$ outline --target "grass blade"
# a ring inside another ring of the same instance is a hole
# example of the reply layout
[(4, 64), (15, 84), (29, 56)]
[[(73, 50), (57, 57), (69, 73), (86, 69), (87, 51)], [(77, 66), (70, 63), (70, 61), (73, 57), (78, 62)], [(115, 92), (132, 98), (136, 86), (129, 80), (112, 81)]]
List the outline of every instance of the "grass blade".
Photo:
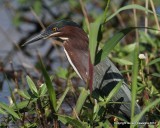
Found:
[[(106, 42), (101, 50), (97, 53), (96, 57), (96, 61), (95, 63), (97, 64), (105, 59), (111, 51), (112, 49), (113, 51), (113, 49), (119, 42), (122, 38), (133, 30), (138, 29), (143, 29), (147, 27), (129, 27), (124, 29), (123, 29), (117, 33), (110, 39)], [(148, 29), (157, 31), (157, 29), (151, 28), (146, 28)]]
[(137, 28), (135, 27), (128, 27), (130, 28), (126, 28), (122, 30), (117, 33), (110, 39), (105, 43), (104, 47), (100, 50), (96, 56), (96, 64), (97, 64), (101, 61), (105, 59), (106, 57), (117, 44), (124, 36), (133, 30)]
[(116, 93), (117, 93), (121, 86), (123, 81), (122, 80), (118, 82), (118, 83), (109, 94), (105, 99), (105, 101), (99, 103), (99, 105), (101, 105), (102, 106), (107, 104)]
[[(134, 4), (130, 5), (128, 5), (123, 7), (119, 9), (113, 14), (106, 19), (106, 22), (110, 20), (114, 17), (119, 13), (122, 11), (130, 9), (135, 9), (140, 10), (146, 12), (154, 14), (153, 13), (151, 10), (149, 10), (142, 6)], [(159, 16), (158, 13), (157, 15)]]
[(50, 99), (52, 107), (53, 107), (54, 111), (56, 110), (57, 103), (56, 98), (56, 94), (54, 89), (52, 85), (52, 82), (44, 66), (40, 57), (39, 55), (40, 65), (41, 69), (44, 77), (45, 78), (45, 82), (47, 87)]
[(136, 99), (137, 86), (137, 82), (138, 70), (138, 66), (139, 62), (138, 61), (138, 57), (139, 45), (140, 44), (136, 43), (136, 48), (135, 49), (133, 61), (132, 72), (132, 77), (131, 90), (132, 88), (131, 93), (131, 122), (133, 122), (135, 109)]
[(57, 111), (58, 111), (64, 99), (68, 92), (70, 88), (71, 87), (67, 87), (65, 90), (65, 92), (63, 94), (57, 102), (56, 112)]
[(91, 59), (92, 64), (94, 64), (95, 60), (95, 56), (98, 42), (97, 43), (99, 29), (100, 27), (100, 20), (98, 23), (97, 21), (95, 22), (90, 24), (90, 28), (89, 39), (89, 47)]
[(83, 106), (84, 103), (89, 94), (89, 91), (84, 88), (82, 88), (81, 92), (78, 98), (75, 109), (77, 114), (78, 115)]

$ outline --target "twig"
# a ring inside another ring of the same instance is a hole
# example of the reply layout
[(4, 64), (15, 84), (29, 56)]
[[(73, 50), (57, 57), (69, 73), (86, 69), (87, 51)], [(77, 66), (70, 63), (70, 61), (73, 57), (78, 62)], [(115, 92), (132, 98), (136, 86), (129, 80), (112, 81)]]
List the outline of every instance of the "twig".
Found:
[(81, 5), (82, 11), (84, 15), (86, 24), (88, 29), (89, 32), (90, 30), (89, 21), (87, 11), (84, 4), (82, 0), (79, 0)]
[[(148, 26), (148, 13), (149, 12), (145, 11), (145, 27), (149, 27)], [(145, 8), (148, 9), (148, 0), (146, 0), (145, 3)], [(148, 29), (146, 28), (145, 31), (146, 35), (148, 30)]]
[(155, 20), (158, 28), (158, 30), (160, 30), (160, 26), (158, 20), (155, 9), (154, 4), (152, 0), (150, 0), (150, 2), (154, 15)]

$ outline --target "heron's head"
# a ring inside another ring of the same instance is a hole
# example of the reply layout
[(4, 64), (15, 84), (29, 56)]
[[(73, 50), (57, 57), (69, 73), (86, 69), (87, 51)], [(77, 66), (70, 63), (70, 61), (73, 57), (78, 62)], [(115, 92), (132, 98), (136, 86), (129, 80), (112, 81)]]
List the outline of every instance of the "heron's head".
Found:
[(29, 40), (25, 43), (23, 45), (29, 44), (37, 41), (43, 39), (51, 38), (58, 41), (62, 42), (66, 55), (70, 63), (76, 72), (80, 77), (82, 79), (86, 82), (88, 82), (90, 75), (89, 76), (90, 72), (89, 73), (90, 67), (93, 65), (90, 65), (90, 60), (88, 46), (88, 37), (86, 33), (84, 31), (79, 25), (72, 21), (61, 20), (61, 21), (56, 22), (47, 27), (45, 30), (38, 35)]

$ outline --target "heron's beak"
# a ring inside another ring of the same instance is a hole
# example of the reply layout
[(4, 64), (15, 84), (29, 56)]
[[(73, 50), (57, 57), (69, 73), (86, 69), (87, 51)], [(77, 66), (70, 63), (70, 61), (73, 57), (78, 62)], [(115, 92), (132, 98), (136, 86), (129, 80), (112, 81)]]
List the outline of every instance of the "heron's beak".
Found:
[(24, 46), (28, 44), (33, 43), (39, 40), (48, 38), (49, 36), (49, 34), (44, 31), (45, 32), (43, 32), (36, 36), (32, 38), (23, 44), (22, 46)]

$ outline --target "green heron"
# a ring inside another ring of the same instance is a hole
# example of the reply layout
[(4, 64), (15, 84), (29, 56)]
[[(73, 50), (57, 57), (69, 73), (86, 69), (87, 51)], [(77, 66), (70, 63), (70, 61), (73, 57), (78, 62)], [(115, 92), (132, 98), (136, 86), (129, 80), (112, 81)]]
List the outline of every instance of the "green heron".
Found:
[[(25, 45), (42, 39), (46, 39), (51, 37), (56, 40), (62, 42), (64, 49), (64, 51), (70, 63), (74, 69), (81, 79), (85, 81), (87, 83), (91, 73), (90, 72), (90, 68), (93, 68), (93, 80), (92, 78), (93, 93), (99, 94), (101, 96), (107, 96), (111, 91), (123, 78), (120, 72), (119, 71), (109, 59), (110, 58), (106, 58), (105, 61), (100, 62), (100, 63), (93, 67), (90, 63), (90, 58), (88, 44), (89, 40), (87, 35), (84, 31), (79, 25), (72, 21), (61, 20), (47, 27), (45, 31), (34, 37), (25, 43), (23, 44)], [(124, 102), (120, 104), (113, 104), (108, 108), (110, 113), (113, 114), (125, 117), (128, 120), (130, 120), (131, 114), (131, 94), (130, 90), (125, 82), (123, 82), (121, 87), (118, 92), (113, 96), (112, 101), (115, 102)], [(137, 114), (141, 112), (140, 106), (136, 103), (135, 106), (135, 114)], [(141, 121), (143, 120), (142, 118)]]

